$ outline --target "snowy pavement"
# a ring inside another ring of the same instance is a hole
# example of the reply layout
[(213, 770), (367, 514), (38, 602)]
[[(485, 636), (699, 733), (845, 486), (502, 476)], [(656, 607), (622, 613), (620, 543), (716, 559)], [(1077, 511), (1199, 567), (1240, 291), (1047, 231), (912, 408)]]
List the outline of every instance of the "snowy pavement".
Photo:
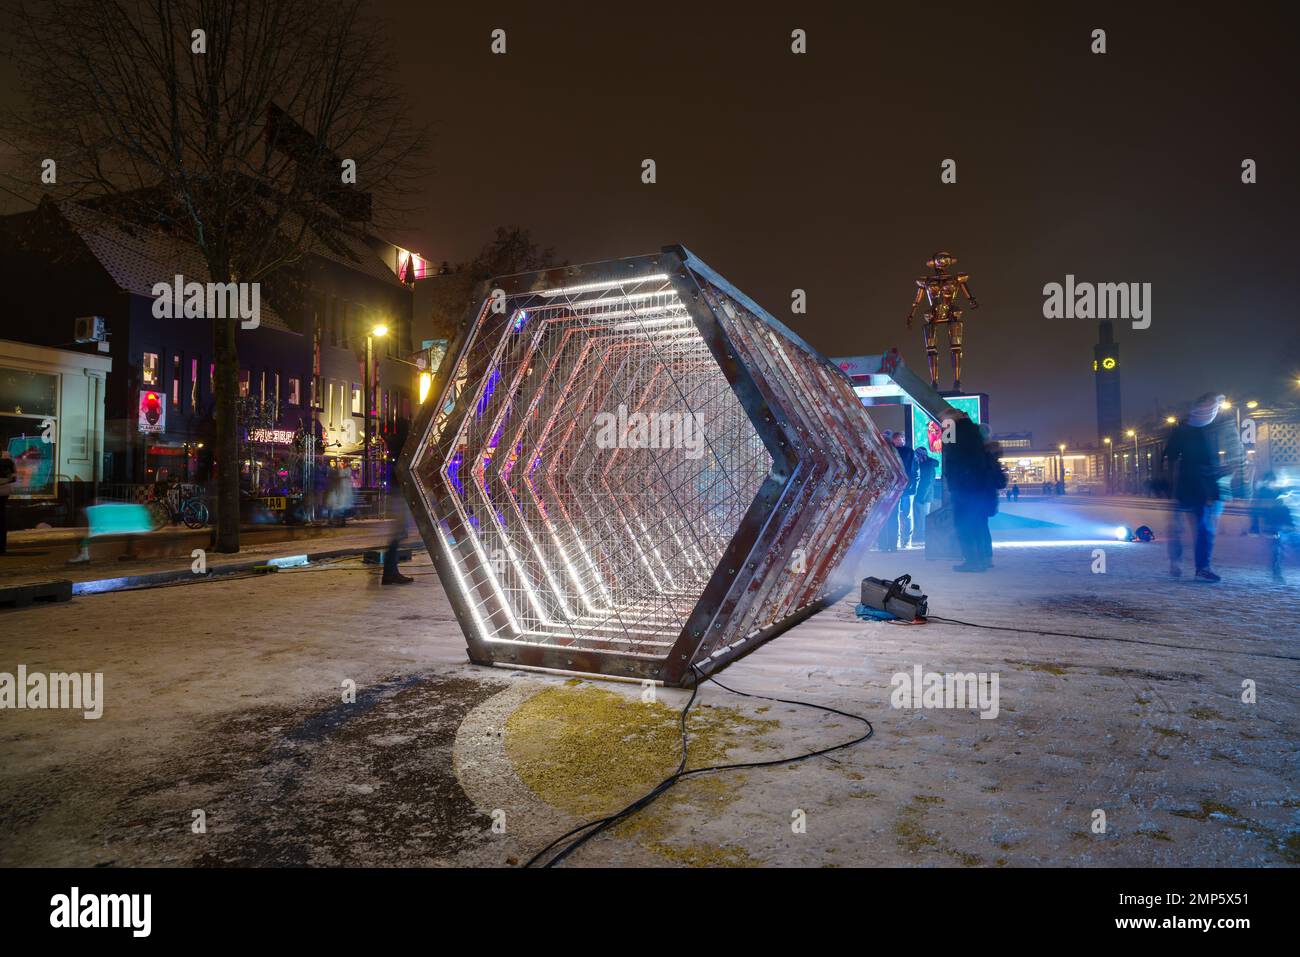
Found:
[[(566, 865), (613, 863), (842, 866), (1281, 865), (1300, 863), (1298, 763), (1299, 586), (1270, 583), (1259, 538), (1241, 535), (1239, 516), (1224, 523), (1218, 585), (1169, 578), (1162, 545), (1107, 542), (1105, 526), (1159, 521), (1153, 508), (1055, 502), (1012, 505), (1011, 514), (1050, 524), (1010, 528), (987, 575), (962, 575), (913, 551), (873, 556), (864, 572), (886, 578), (909, 571), (931, 596), (931, 615), (1027, 630), (999, 631), (934, 621), (921, 625), (866, 623), (854, 617), (852, 597), (766, 645), (718, 677), (739, 690), (820, 703), (871, 719), (874, 738), (826, 757), (781, 767), (718, 772), (684, 782), (631, 822), (583, 847)], [(415, 585), (380, 589), (376, 571), (351, 560), (276, 574), (80, 598), (64, 604), (0, 612), (0, 672), (103, 671), (105, 705), (98, 721), (66, 711), (0, 710), (0, 865), (287, 864), (518, 864), (574, 823), (640, 795), (676, 760), (672, 723), (687, 694), (662, 687), (648, 704), (640, 687), (551, 677), (467, 665), (460, 632), (426, 556), (417, 556)], [(861, 724), (794, 706), (736, 696), (706, 684), (692, 724), (693, 764), (773, 759), (857, 737)], [(892, 707), (893, 677), (923, 672), (997, 675), (997, 717), (981, 718), (977, 708)]]

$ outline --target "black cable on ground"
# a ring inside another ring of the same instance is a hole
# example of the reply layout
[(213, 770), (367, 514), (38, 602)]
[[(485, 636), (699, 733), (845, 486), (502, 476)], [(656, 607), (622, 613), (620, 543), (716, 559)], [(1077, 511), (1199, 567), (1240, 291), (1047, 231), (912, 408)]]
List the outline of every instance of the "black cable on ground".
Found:
[(978, 623), (932, 615), (929, 615), (923, 620), (955, 624), (970, 627), (1046, 636), (1062, 637), (1085, 640), (1127, 643), (1170, 649), (1185, 650), (1214, 654), (1225, 654), (1293, 661), (1300, 661), (1300, 657), (1272, 654), (1261, 652), (1239, 651), (1191, 646), (1169, 643), (1147, 641), (1141, 639), (1068, 633), (1036, 629)]
[[(728, 687), (710, 675), (703, 674), (696, 665), (691, 664), (696, 677), (690, 696), (679, 717), (682, 741), (682, 753), (678, 768), (646, 794), (614, 814), (585, 823), (558, 837), (528, 860), (524, 867), (530, 867), (554, 848), (570, 838), (574, 838), (543, 866), (552, 867), (564, 860), (589, 840), (646, 807), (684, 778), (719, 771), (757, 768), (791, 764), (854, 746), (871, 738), (875, 732), (870, 721), (864, 717), (810, 702), (766, 696), (742, 691)], [(702, 680), (708, 680), (732, 694), (819, 710), (863, 722), (867, 727), (866, 733), (849, 741), (795, 756), (770, 760), (711, 766), (686, 770), (688, 751), (687, 719), (689, 711), (695, 701)]]

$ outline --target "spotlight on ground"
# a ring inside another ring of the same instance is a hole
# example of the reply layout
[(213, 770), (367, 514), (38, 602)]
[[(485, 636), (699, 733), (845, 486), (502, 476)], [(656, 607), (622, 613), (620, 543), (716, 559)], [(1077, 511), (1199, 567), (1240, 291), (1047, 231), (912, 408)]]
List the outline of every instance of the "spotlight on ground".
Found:
[(1132, 540), (1132, 533), (1130, 529), (1124, 526), (1117, 526), (1114, 531), (1114, 536), (1117, 541), (1128, 541)]

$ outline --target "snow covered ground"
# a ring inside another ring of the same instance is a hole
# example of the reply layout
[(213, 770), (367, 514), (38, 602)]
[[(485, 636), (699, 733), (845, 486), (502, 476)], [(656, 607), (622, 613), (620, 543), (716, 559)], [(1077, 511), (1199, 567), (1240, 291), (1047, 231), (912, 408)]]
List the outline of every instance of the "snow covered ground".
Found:
[[(725, 670), (719, 680), (744, 691), (824, 704), (871, 719), (874, 738), (832, 755), (788, 766), (721, 772), (686, 781), (618, 832), (599, 836), (567, 863), (970, 866), (1141, 865), (1259, 866), (1300, 863), (1297, 755), (1300, 585), (1273, 585), (1260, 538), (1240, 535), (1245, 519), (1229, 516), (1221, 537), (1219, 585), (1169, 578), (1162, 544), (1107, 542), (1105, 527), (1168, 521), (1154, 507), (1060, 501), (1013, 505), (1010, 512), (1053, 525), (1005, 531), (990, 574), (962, 576), (914, 551), (872, 556), (867, 573), (886, 578), (909, 571), (931, 596), (931, 614), (1026, 631), (999, 631), (934, 621), (921, 625), (866, 623), (854, 617), (852, 596)], [(105, 706), (98, 721), (65, 711), (0, 711), (0, 864), (516, 864), (595, 809), (613, 808), (653, 783), (676, 758), (669, 726), (686, 693), (663, 688), (646, 704), (640, 687), (478, 668), (465, 663), (462, 637), (426, 557), (406, 589), (379, 589), (376, 572), (351, 561), (264, 576), (89, 597), (0, 614), (0, 670), (104, 672)], [(862, 724), (794, 706), (738, 696), (706, 684), (693, 730), (701, 761), (768, 760), (855, 737)], [(893, 708), (893, 677), (921, 671), (998, 676), (998, 716), (983, 719), (976, 708)]]

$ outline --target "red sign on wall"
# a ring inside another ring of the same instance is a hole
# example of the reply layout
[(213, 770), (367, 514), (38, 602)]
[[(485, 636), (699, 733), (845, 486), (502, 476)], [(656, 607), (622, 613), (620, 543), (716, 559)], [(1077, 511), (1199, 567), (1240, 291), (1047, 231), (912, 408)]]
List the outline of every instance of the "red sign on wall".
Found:
[(139, 394), (138, 413), (138, 431), (142, 433), (160, 433), (165, 431), (166, 407), (161, 394), (155, 390), (141, 390)]

